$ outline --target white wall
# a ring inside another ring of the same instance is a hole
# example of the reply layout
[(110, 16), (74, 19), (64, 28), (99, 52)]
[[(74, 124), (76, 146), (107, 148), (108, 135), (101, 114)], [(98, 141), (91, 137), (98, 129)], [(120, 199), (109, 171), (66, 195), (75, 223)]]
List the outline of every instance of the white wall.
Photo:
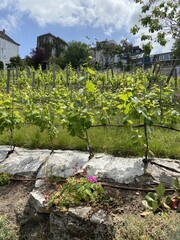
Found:
[(4, 64), (4, 67), (6, 67), (6, 63), (9, 63), (10, 58), (19, 55), (19, 45), (17, 45), (8, 41), (4, 39), (0, 38), (0, 62), (1, 60)]

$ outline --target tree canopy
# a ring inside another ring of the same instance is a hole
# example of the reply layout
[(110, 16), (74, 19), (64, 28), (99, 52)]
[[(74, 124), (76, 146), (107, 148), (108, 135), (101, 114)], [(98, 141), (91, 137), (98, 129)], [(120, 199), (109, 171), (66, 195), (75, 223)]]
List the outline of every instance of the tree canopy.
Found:
[(131, 60), (133, 46), (132, 43), (128, 42), (128, 41), (127, 39), (123, 39), (120, 41), (121, 51), (121, 58), (126, 60), (128, 65), (130, 64)]
[(89, 46), (84, 43), (76, 41), (71, 41), (73, 42), (70, 42), (64, 54), (64, 60), (67, 64), (71, 63), (72, 67), (76, 68), (82, 64), (86, 63), (88, 60), (89, 53), (90, 49)]
[(49, 57), (47, 53), (46, 53), (44, 48), (40, 47), (39, 48), (37, 47), (36, 49), (32, 49), (31, 54), (32, 65), (33, 65), (36, 70), (40, 64), (41, 65), (44, 63), (42, 62), (47, 62)]
[(152, 41), (157, 41), (160, 45), (165, 46), (167, 42), (167, 36), (170, 35), (177, 42), (180, 37), (180, 0), (148, 0), (150, 1), (144, 0), (134, 0), (136, 3), (141, 5), (141, 14), (139, 20), (140, 25), (136, 25), (131, 28), (131, 31), (134, 35), (138, 33), (141, 28), (139, 27), (141, 26), (145, 27), (148, 31), (148, 33), (144, 33), (140, 36), (142, 41), (148, 40), (148, 42), (142, 46), (146, 54), (150, 54), (150, 52), (152, 48)]
[(19, 66), (20, 68), (23, 64), (22, 60), (18, 54), (17, 56), (11, 57), (8, 64), (6, 64), (8, 68)]

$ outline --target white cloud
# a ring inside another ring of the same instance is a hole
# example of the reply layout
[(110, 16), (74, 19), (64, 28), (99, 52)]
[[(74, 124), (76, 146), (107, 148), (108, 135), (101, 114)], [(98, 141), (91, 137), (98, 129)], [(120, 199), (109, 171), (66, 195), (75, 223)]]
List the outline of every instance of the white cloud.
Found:
[(18, 14), (14, 14), (16, 13), (12, 14), (7, 14), (6, 18), (0, 18), (0, 23), (1, 29), (4, 29), (8, 31), (8, 32), (12, 32), (12, 29), (17, 29), (19, 26), (18, 27), (19, 23), (19, 18)]
[(1, 0), (0, 5), (0, 10), (6, 8), (8, 8), (10, 5), (11, 7), (11, 5), (13, 2), (13, 0)]
[[(14, 3), (10, 0), (8, 0), (9, 4), (15, 4), (15, 2), (19, 11), (27, 14), (33, 19), (41, 26), (48, 24), (60, 24), (66, 26), (75, 26), (80, 25), (84, 26), (89, 25), (96, 27), (100, 27), (104, 29), (107, 33), (112, 32), (119, 30), (124, 26), (129, 31), (130, 26), (129, 25), (137, 19), (136, 15), (138, 9), (138, 5), (132, 0), (97, 0), (99, 1), (91, 0), (55, 0), (51, 1), (47, 0), (14, 0)], [(5, 6), (6, 1), (3, 1), (3, 2)]]
[[(0, 10), (6, 9), (8, 13), (6, 18), (0, 18), (0, 25), (5, 28), (14, 27), (20, 23), (19, 17), (24, 14), (24, 18), (28, 16), (32, 19), (37, 22), (38, 25), (43, 26), (50, 24), (59, 24), (63, 26), (82, 26), (86, 27), (90, 26), (96, 28), (101, 28), (107, 36), (111, 36), (112, 33), (118, 33), (118, 36), (122, 31), (130, 35), (130, 29), (133, 25), (137, 23), (140, 12), (140, 6), (133, 1), (135, 0), (55, 0), (51, 1), (47, 0), (1, 0), (0, 5)], [(140, 44), (140, 35), (135, 37), (135, 43)]]

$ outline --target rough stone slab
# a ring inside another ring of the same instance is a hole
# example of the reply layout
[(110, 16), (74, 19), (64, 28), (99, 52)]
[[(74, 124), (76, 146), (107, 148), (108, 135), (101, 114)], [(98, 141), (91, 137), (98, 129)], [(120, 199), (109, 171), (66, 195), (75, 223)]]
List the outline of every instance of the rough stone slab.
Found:
[(104, 155), (100, 154), (102, 155), (97, 155), (84, 165), (83, 169), (86, 169), (88, 177), (89, 176), (93, 175), (95, 176), (101, 179), (101, 178), (106, 179), (110, 179), (118, 183), (123, 183), (127, 184), (130, 183), (134, 183), (134, 178), (137, 176), (142, 176), (144, 172), (144, 168), (143, 164), (142, 159), (134, 158), (128, 158), (114, 157), (110, 155)]
[(15, 151), (11, 154), (10, 154), (8, 158), (0, 164), (1, 171), (9, 173), (13, 175), (23, 175), (27, 176), (35, 174), (39, 168), (46, 160), (50, 154), (50, 150), (30, 150), (19, 148), (15, 148)]
[(96, 212), (91, 216), (90, 221), (91, 222), (99, 224), (104, 223), (107, 219), (107, 215), (105, 211), (101, 209), (100, 210)]
[(51, 154), (48, 160), (44, 166), (42, 167), (37, 176), (37, 178), (42, 178), (48, 175), (48, 174), (52, 174), (52, 175), (61, 177), (66, 178), (73, 175), (80, 169), (81, 169), (88, 160), (89, 155), (87, 152), (69, 151), (62, 151), (58, 150)]
[(37, 179), (35, 183), (35, 187), (34, 185), (35, 189), (40, 189), (44, 188), (45, 184), (46, 186), (45, 179)]
[(156, 183), (160, 183), (161, 182), (165, 183), (166, 186), (171, 187), (172, 187), (172, 183), (173, 179), (177, 177), (178, 178), (180, 179), (180, 160), (164, 159), (155, 159), (151, 162), (153, 163), (148, 164), (147, 171), (153, 178)]
[(163, 165), (163, 168), (168, 168), (173, 170), (171, 171), (176, 171), (180, 173), (180, 158), (179, 160), (177, 159), (164, 159), (156, 158), (150, 162), (152, 162), (152, 165), (155, 165), (156, 164), (160, 166), (161, 165)]
[(46, 202), (45, 199), (44, 195), (39, 192), (40, 191), (34, 190), (30, 193), (30, 195), (29, 202), (30, 206), (34, 208), (35, 209), (37, 213), (49, 213), (49, 210), (45, 203)]
[[(92, 217), (92, 212), (91, 208), (87, 207), (76, 207), (75, 209), (71, 208), (66, 212), (55, 211), (50, 214), (50, 229), (52, 236), (52, 240), (70, 240), (75, 239), (79, 240), (81, 239), (86, 240), (90, 240), (94, 239), (99, 240), (109, 240), (114, 239), (112, 235), (112, 229), (108, 221), (104, 221), (103, 224), (99, 216), (101, 219), (102, 215), (107, 217), (107, 213), (106, 215), (105, 212), (97, 213), (93, 213), (97, 216)], [(90, 219), (91, 218), (94, 220), (90, 221)]]
[[(128, 158), (114, 157), (110, 155), (103, 154), (97, 154), (88, 162), (89, 152), (67, 151), (58, 150), (50, 155), (51, 150), (38, 150), (40, 149), (30, 150), (16, 147), (14, 153), (11, 154), (5, 159), (10, 148), (10, 146), (0, 146), (0, 171), (9, 173), (13, 175), (18, 175), (29, 176), (38, 173), (37, 178), (44, 178), (51, 174), (55, 176), (66, 178), (73, 175), (78, 172), (87, 171), (87, 176), (93, 175), (97, 177), (101, 180), (109, 180), (123, 184), (132, 183), (134, 184), (136, 180), (144, 174), (144, 165), (141, 158)], [(153, 183), (164, 182), (166, 186), (170, 186), (173, 178), (177, 177), (180, 178), (180, 160), (154, 158), (148, 165), (147, 171), (151, 177), (150, 182), (148, 178), (146, 182), (150, 184)], [(144, 183), (143, 177), (142, 179), (143, 183)]]
[(80, 218), (86, 219), (90, 218), (89, 217), (92, 213), (92, 207), (84, 206), (86, 207), (73, 207), (75, 208), (71, 207), (69, 208), (68, 211), (71, 215), (72, 212), (73, 215), (80, 216)]

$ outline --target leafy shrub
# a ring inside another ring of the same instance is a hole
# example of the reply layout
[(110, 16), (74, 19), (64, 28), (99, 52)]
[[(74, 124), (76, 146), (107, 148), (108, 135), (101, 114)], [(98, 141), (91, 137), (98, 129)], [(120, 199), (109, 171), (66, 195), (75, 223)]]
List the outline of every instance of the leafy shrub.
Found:
[(176, 195), (169, 197), (171, 196), (165, 196), (165, 191), (166, 191), (164, 183), (160, 183), (156, 188), (155, 186), (155, 192), (148, 192), (145, 197), (145, 201), (144, 199), (142, 202), (146, 209), (152, 210), (155, 214), (155, 212), (167, 210), (172, 209), (176, 209), (178, 208), (178, 204), (180, 204), (180, 182), (178, 178), (175, 178), (172, 182), (172, 184), (174, 191), (176, 194)]
[(58, 187), (59, 189), (53, 193), (50, 197), (49, 206), (58, 206), (61, 210), (65, 210), (69, 207), (79, 205), (86, 202), (96, 202), (101, 201), (105, 193), (103, 188), (100, 183), (96, 182), (94, 177), (89, 179), (89, 180), (82, 177), (81, 178), (69, 177), (63, 185), (59, 185)]
[(6, 173), (2, 172), (0, 172), (0, 186), (5, 185), (10, 183), (10, 175)]
[(168, 209), (170, 209), (169, 205), (171, 200), (169, 196), (165, 197), (164, 198), (165, 191), (165, 187), (164, 183), (160, 183), (156, 188), (155, 186), (155, 192), (150, 192), (145, 196), (145, 200), (142, 201), (143, 205), (148, 209), (154, 211), (152, 212), (157, 212), (161, 210)]

